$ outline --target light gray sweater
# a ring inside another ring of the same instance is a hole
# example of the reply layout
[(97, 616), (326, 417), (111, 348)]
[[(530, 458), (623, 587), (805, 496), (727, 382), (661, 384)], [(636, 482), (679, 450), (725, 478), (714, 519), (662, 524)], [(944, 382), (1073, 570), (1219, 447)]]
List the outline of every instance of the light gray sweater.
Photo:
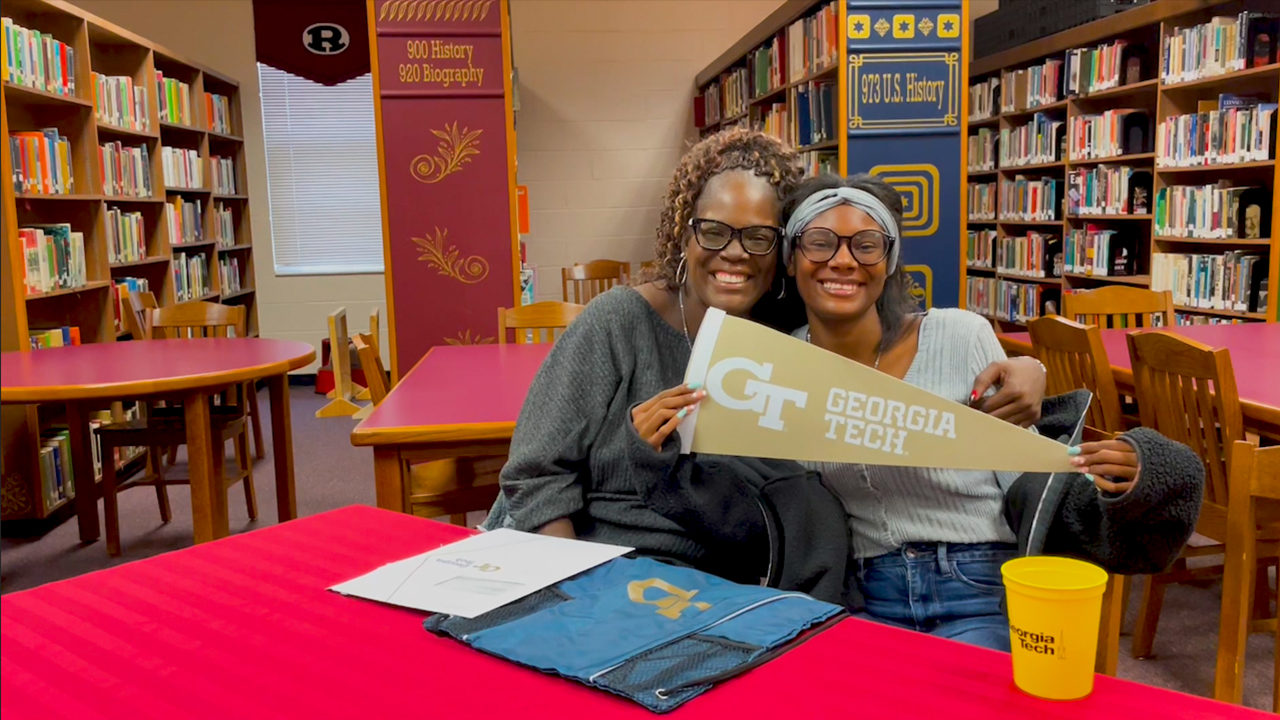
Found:
[[(1004, 494), (1020, 473), (928, 468), (895, 467), (834, 463), (802, 463), (821, 474), (824, 483), (840, 498), (849, 516), (853, 557), (864, 558), (886, 554), (908, 542), (947, 542), (960, 543), (1013, 542), (1017, 540), (1003, 516)], [(940, 396), (966, 405), (976, 377), (992, 362), (1007, 359), (989, 322), (976, 314), (961, 309), (931, 309), (920, 323), (918, 351), (903, 381)], [(807, 339), (807, 325), (792, 333), (798, 338)]]

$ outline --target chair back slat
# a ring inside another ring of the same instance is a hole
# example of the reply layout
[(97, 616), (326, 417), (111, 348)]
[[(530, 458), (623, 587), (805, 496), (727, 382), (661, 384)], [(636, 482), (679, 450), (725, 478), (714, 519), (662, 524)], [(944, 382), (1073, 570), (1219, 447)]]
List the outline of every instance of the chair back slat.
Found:
[(1241, 445), (1248, 445), (1249, 463), (1245, 470), (1250, 475), (1249, 492), (1251, 496), (1280, 501), (1280, 446), (1257, 448), (1247, 442), (1236, 442), (1233, 460), (1239, 457), (1239, 451), (1244, 450)]
[(630, 271), (630, 263), (610, 260), (596, 260), (583, 264), (578, 264), (562, 269), (563, 302), (584, 305), (597, 296), (617, 285), (627, 283)]
[(1244, 439), (1242, 411), (1229, 353), (1225, 348), (1215, 349), (1168, 332), (1151, 331), (1131, 334), (1127, 337), (1142, 424), (1192, 448), (1204, 460), (1206, 468), (1206, 501), (1223, 507), (1227, 505), (1229, 468), (1228, 449), (1233, 442)]
[(1116, 285), (1088, 291), (1067, 293), (1063, 298), (1063, 317), (1087, 325), (1096, 325), (1101, 328), (1148, 328), (1160, 325), (1170, 327), (1174, 325), (1174, 309), (1171, 291), (1154, 291), (1141, 288)]
[(357, 351), (361, 366), (364, 371), (366, 383), (370, 393), (370, 399), (375, 407), (385, 399), (389, 391), (389, 385), (388, 377), (381, 359), (376, 339), (373, 333), (352, 335), (351, 339)]
[(585, 305), (548, 301), (509, 309), (498, 308), (499, 331), (498, 344), (508, 344), (508, 330), (514, 331), (514, 337), (517, 344), (554, 342), (580, 313), (585, 309)]
[(1028, 325), (1035, 353), (1048, 370), (1046, 394), (1057, 395), (1080, 389), (1087, 389), (1094, 395), (1086, 416), (1086, 425), (1108, 433), (1122, 432), (1121, 403), (1109, 361), (1098, 328), (1093, 325), (1082, 325), (1058, 316), (1047, 316), (1033, 321)]
[(131, 291), (126, 297), (127, 309), (124, 327), (135, 340), (144, 340), (151, 339), (150, 321), (151, 311), (159, 307), (153, 293), (149, 291)]
[(196, 301), (180, 303), (176, 305), (150, 310), (150, 333), (152, 337), (167, 338), (198, 338), (235, 336), (246, 337), (247, 315), (245, 306)]

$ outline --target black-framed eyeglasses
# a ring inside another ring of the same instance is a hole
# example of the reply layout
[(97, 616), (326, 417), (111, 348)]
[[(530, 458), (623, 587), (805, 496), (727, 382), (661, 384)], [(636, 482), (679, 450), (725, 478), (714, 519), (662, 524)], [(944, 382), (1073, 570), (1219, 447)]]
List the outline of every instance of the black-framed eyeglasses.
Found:
[(800, 251), (811, 263), (826, 263), (835, 257), (843, 243), (847, 243), (851, 254), (858, 263), (865, 266), (876, 265), (886, 258), (895, 238), (881, 231), (869, 229), (861, 231), (851, 236), (841, 236), (828, 228), (807, 228), (797, 236), (797, 245)]
[(735, 228), (720, 221), (698, 218), (691, 218), (689, 224), (700, 247), (710, 251), (722, 251), (735, 239), (739, 240), (744, 250), (750, 255), (767, 255), (773, 251), (784, 232), (782, 228), (774, 226), (752, 226), (741, 228)]

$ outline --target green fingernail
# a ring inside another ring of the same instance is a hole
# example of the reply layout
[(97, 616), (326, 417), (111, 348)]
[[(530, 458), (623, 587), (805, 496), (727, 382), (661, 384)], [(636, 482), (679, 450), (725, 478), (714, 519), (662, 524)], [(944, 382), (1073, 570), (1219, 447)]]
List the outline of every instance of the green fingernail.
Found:
[(691, 382), (687, 384), (688, 389), (696, 391), (702, 387), (702, 383), (694, 381), (696, 382)]
[(1073, 446), (1068, 448), (1067, 454), (1070, 456), (1077, 456), (1081, 454), (1081, 448), (1078, 446)]
[(684, 407), (675, 415), (679, 418), (683, 418), (687, 415), (688, 411), (688, 407)]
[(1096, 478), (1091, 474), (1086, 473), (1085, 476), (1090, 482), (1096, 482)]

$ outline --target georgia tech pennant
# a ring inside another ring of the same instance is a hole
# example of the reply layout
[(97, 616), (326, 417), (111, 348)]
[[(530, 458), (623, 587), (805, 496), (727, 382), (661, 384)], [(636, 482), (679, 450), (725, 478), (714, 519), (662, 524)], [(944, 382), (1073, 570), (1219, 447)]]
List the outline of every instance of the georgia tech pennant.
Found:
[(722, 310), (708, 310), (696, 339), (685, 381), (701, 383), (708, 394), (679, 426), (682, 451), (795, 460), (1023, 472), (1072, 471), (1064, 445), (751, 321), (727, 316)]

